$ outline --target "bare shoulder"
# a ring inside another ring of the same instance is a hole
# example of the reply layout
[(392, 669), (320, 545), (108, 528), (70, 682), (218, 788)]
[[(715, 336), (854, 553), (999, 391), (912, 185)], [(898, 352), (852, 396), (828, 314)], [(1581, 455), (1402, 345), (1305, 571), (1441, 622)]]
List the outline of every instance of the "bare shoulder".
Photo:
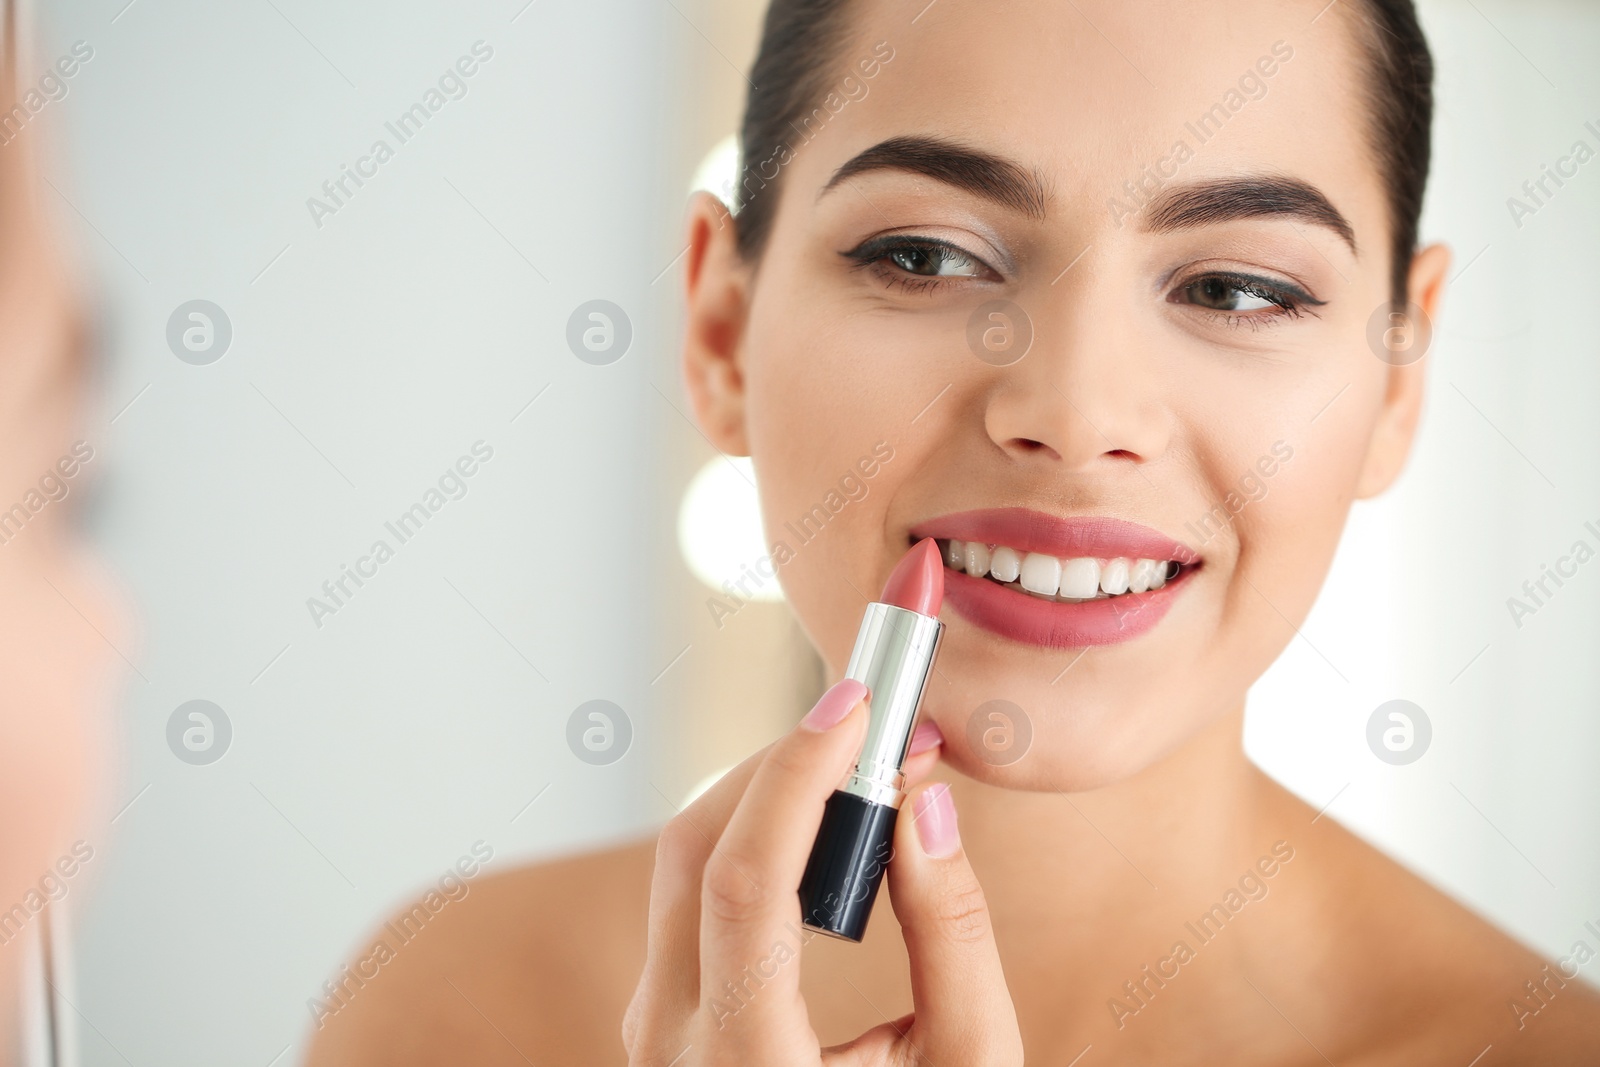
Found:
[(619, 1025), (643, 965), (655, 840), (654, 835), (615, 847), (474, 878), (465, 895), (429, 910), (427, 898), (376, 928), (313, 1011), (316, 1020), (307, 1065), (407, 1067), (438, 1064), (524, 1065), (529, 1062), (625, 1063)]
[(1309, 862), (1300, 872), (1338, 886), (1339, 899), (1317, 954), (1347, 980), (1343, 1001), (1369, 1037), (1348, 1061), (1372, 1067), (1475, 1063), (1482, 1067), (1592, 1065), (1600, 1061), (1600, 991), (1590, 984), (1600, 972), (1600, 921), (1575, 931), (1573, 943), (1552, 959), (1543, 956), (1329, 819), (1320, 821), (1314, 835), (1304, 835)]

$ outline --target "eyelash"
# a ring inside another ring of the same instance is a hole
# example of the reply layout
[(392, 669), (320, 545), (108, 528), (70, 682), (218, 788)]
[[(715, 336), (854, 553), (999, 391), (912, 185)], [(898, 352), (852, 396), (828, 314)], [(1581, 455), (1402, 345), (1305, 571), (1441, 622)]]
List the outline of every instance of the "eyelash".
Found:
[[(1284, 317), (1297, 318), (1303, 313), (1316, 314), (1311, 309), (1326, 304), (1298, 287), (1255, 276), (1225, 271), (1212, 271), (1194, 275), (1173, 290), (1173, 295), (1188, 293), (1205, 281), (1218, 281), (1240, 293), (1267, 301), (1275, 310), (1257, 309), (1252, 312), (1228, 312), (1187, 301), (1171, 300), (1176, 303), (1186, 303), (1221, 317), (1222, 323), (1230, 329), (1248, 325), (1252, 329), (1273, 325)], [(993, 272), (980, 258), (951, 243), (931, 238), (903, 235), (891, 235), (872, 239), (842, 254), (854, 264), (853, 269), (868, 269), (890, 288), (899, 287), (905, 292), (930, 293), (943, 287), (955, 277), (974, 276), (921, 276), (913, 274), (889, 261), (895, 252), (910, 251), (936, 255), (953, 255), (970, 261), (983, 270)]]
[[(1298, 287), (1261, 277), (1225, 271), (1211, 271), (1194, 275), (1174, 289), (1168, 299), (1173, 303), (1187, 304), (1223, 317), (1222, 322), (1232, 329), (1246, 324), (1253, 329), (1273, 325), (1284, 317), (1297, 318), (1303, 313), (1316, 314), (1313, 308), (1322, 306), (1326, 301), (1318, 300)], [(1209, 308), (1192, 301), (1174, 299), (1181, 294), (1190, 294), (1197, 286), (1208, 281), (1218, 281), (1236, 292), (1263, 300), (1274, 306), (1275, 310), (1259, 309), (1243, 312)]]
[(995, 274), (982, 259), (951, 243), (935, 239), (904, 235), (889, 236), (870, 239), (859, 246), (841, 254), (855, 264), (854, 269), (868, 269), (890, 288), (897, 286), (908, 292), (926, 293), (939, 289), (957, 278), (980, 279), (984, 275), (924, 276), (913, 274), (889, 261), (889, 257), (896, 252), (911, 251), (936, 255), (947, 255), (970, 261), (983, 271)]

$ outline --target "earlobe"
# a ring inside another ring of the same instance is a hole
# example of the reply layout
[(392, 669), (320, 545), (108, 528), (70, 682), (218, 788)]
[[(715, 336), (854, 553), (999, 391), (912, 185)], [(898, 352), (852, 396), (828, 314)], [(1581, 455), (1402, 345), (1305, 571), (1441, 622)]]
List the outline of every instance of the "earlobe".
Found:
[(743, 359), (744, 330), (748, 314), (750, 275), (737, 247), (737, 223), (724, 204), (710, 193), (701, 191), (692, 195), (688, 212), (685, 288), (686, 303), (683, 367), (686, 388), (702, 430), (716, 449), (731, 455), (748, 455), (744, 416), (745, 383)]
[[(1407, 288), (1408, 305), (1400, 328), (1410, 333), (1408, 343), (1423, 345), (1421, 354), (1384, 359), (1389, 363), (1383, 405), (1368, 448), (1366, 460), (1354, 492), (1357, 498), (1369, 498), (1386, 490), (1400, 474), (1413, 443), (1424, 396), (1426, 359), (1434, 334), (1434, 322), (1441, 303), (1451, 257), (1448, 247), (1435, 243), (1419, 251), (1412, 259)], [(1381, 347), (1373, 354), (1384, 360)]]

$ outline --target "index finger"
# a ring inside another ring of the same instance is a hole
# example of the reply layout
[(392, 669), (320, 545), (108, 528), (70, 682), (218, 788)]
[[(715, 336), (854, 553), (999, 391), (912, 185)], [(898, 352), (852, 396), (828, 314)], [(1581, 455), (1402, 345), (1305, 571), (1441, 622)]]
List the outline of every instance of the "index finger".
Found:
[[(760, 765), (779, 742), (774, 742), (760, 749), (729, 770), (673, 818), (661, 831), (655, 860), (648, 917), (646, 981), (680, 1005), (694, 1002), (700, 994), (699, 936), (702, 882), (705, 866)], [(909, 789), (933, 770), (942, 752), (942, 734), (927, 720), (916, 731), (904, 769)]]

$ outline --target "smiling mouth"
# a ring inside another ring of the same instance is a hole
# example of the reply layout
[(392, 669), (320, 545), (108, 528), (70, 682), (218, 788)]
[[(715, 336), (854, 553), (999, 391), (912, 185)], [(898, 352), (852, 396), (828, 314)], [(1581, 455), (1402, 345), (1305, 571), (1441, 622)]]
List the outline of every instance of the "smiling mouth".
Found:
[(948, 538), (938, 540), (945, 567), (1048, 602), (1073, 604), (1099, 600), (1112, 600), (1159, 589), (1194, 565), (1173, 560), (1122, 557), (1104, 558), (1084, 556), (1062, 557), (1040, 552), (1026, 552), (1004, 545)]
[(946, 603), (965, 620), (999, 637), (1041, 647), (1063, 649), (1116, 644), (1134, 639), (1156, 627), (1193, 582), (1204, 563), (1200, 553), (1152, 527), (1114, 517), (1087, 515), (1061, 516), (1025, 507), (1004, 507), (951, 513), (917, 522), (907, 533), (912, 539), (935, 538), (944, 564)]

